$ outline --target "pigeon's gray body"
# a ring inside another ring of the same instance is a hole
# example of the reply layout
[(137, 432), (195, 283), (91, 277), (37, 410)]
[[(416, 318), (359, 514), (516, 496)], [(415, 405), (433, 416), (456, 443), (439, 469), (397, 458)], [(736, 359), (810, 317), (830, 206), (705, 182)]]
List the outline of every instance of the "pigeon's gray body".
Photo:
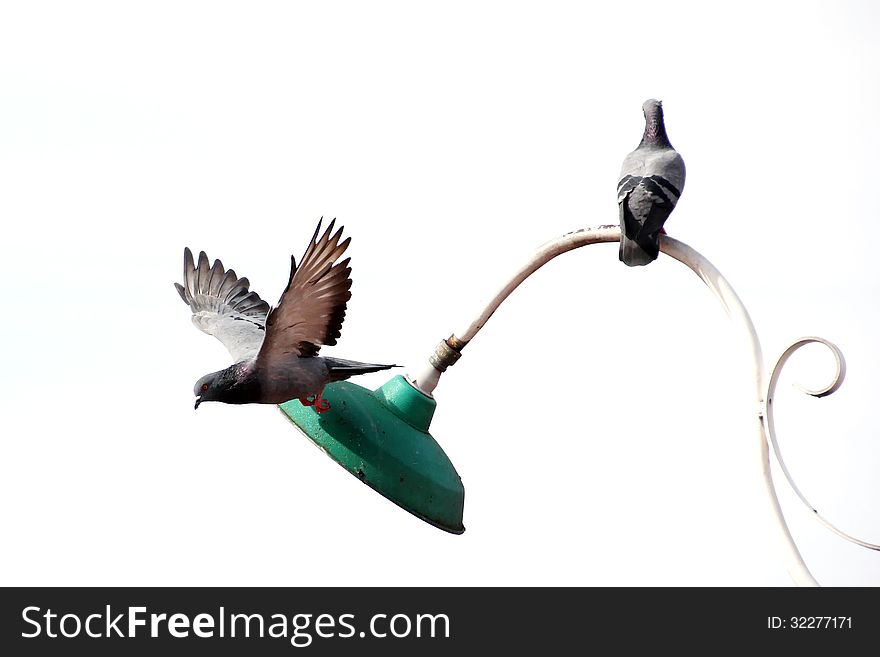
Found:
[(621, 235), (619, 259), (630, 267), (648, 264), (657, 258), (659, 251), (659, 235), (665, 222), (676, 205), (684, 187), (686, 171), (683, 159), (670, 144), (666, 133), (661, 102), (652, 99), (645, 102), (643, 106), (646, 122), (645, 133), (637, 149), (627, 155), (622, 165), (618, 187)]
[(217, 338), (227, 349), (235, 362), (229, 368), (203, 376), (195, 385), (196, 407), (203, 401), (217, 401), (236, 404), (251, 403), (278, 403), (315, 396), (317, 402), (326, 384), (356, 375), (388, 369), (395, 366), (375, 364), (317, 356), (320, 345), (334, 345), (339, 337), (351, 286), (349, 259), (336, 262), (346, 249), (351, 239), (340, 242), (342, 228), (332, 234), (333, 221), (321, 237), (320, 224), (298, 267), (292, 258), (290, 281), (274, 310), (254, 292), (249, 291), (249, 280), (237, 277), (233, 270), (226, 271), (218, 259), (211, 267), (205, 252), (200, 252), (197, 265), (188, 247), (184, 253), (184, 285), (174, 283), (179, 293), (192, 312), (192, 322), (202, 331)]

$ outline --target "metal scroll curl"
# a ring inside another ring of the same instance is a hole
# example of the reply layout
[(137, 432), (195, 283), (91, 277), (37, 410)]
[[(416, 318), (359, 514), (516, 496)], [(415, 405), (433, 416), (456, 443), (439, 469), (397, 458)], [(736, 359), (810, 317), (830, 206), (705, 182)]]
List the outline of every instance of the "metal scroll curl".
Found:
[(781, 470), (790, 486), (803, 504), (811, 511), (814, 518), (825, 527), (843, 539), (871, 550), (880, 551), (880, 545), (867, 542), (857, 538), (841, 530), (822, 516), (808, 500), (796, 484), (783, 458), (775, 432), (774, 413), (774, 398), (778, 381), (785, 365), (793, 354), (803, 347), (810, 344), (821, 344), (830, 350), (835, 360), (836, 371), (830, 384), (818, 389), (808, 389), (798, 384), (794, 386), (804, 393), (817, 398), (828, 396), (838, 390), (844, 381), (846, 370), (845, 360), (841, 351), (835, 344), (821, 337), (809, 336), (796, 340), (784, 350), (774, 365), (767, 383), (762, 410), (762, 414), (766, 432)]

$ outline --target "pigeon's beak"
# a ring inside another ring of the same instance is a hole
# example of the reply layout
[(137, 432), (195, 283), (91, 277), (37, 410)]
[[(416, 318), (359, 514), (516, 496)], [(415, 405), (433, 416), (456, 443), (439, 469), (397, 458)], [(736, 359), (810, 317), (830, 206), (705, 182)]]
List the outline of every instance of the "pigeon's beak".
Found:
[(194, 409), (196, 409), (197, 410), (202, 401), (201, 396), (197, 397), (195, 402)]

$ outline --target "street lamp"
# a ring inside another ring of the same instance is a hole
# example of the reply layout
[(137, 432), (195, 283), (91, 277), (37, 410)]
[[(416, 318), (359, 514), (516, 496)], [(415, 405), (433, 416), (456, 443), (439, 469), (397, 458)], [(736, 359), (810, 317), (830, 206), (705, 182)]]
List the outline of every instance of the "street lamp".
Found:
[[(460, 360), (463, 351), (506, 298), (529, 276), (555, 257), (579, 247), (621, 240), (619, 227), (608, 225), (574, 231), (542, 245), (500, 288), (480, 312), (461, 332), (454, 333), (438, 345), (423, 370), (412, 378), (396, 376), (374, 392), (346, 381), (328, 385), (325, 394), (335, 412), (319, 415), (295, 401), (285, 403), (279, 408), (319, 447), (365, 483), (420, 518), (446, 531), (461, 534), (464, 490), (454, 467), (428, 431), (436, 405), (432, 395), (444, 371)], [(775, 434), (772, 403), (781, 370), (792, 354), (806, 344), (820, 343), (832, 351), (838, 368), (832, 382), (821, 390), (801, 390), (818, 398), (835, 392), (843, 382), (845, 365), (842, 353), (833, 343), (818, 337), (800, 338), (785, 350), (766, 377), (761, 346), (749, 314), (731, 286), (711, 262), (689, 246), (664, 234), (660, 238), (660, 251), (689, 267), (713, 293), (741, 334), (749, 352), (758, 410), (755, 418), (758, 437), (758, 455), (765, 488), (780, 539), (786, 568), (797, 585), (816, 586), (817, 582), (808, 569), (787, 526), (773, 482), (769, 457), (771, 445), (787, 482), (817, 520), (840, 537), (868, 549), (880, 550), (880, 546), (849, 536), (818, 514), (796, 485), (782, 457)]]
[(315, 444), (352, 474), (387, 498), (423, 520), (441, 529), (457, 534), (463, 533), (464, 487), (453, 465), (429, 431), (436, 404), (434, 398), (419, 390), (401, 376), (396, 376), (374, 391), (347, 381), (332, 383), (326, 387), (323, 396), (331, 404), (332, 412), (318, 414), (295, 399), (280, 405), (280, 410)]

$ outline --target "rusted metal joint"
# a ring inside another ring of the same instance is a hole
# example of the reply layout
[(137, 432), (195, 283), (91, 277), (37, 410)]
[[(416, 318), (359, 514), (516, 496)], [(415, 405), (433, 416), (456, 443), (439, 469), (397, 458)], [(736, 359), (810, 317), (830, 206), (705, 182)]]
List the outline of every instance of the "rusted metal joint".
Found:
[(459, 339), (453, 334), (447, 339), (438, 344), (433, 353), (429, 359), (430, 364), (439, 372), (445, 372), (447, 368), (455, 364), (461, 357), (461, 351), (467, 343)]

